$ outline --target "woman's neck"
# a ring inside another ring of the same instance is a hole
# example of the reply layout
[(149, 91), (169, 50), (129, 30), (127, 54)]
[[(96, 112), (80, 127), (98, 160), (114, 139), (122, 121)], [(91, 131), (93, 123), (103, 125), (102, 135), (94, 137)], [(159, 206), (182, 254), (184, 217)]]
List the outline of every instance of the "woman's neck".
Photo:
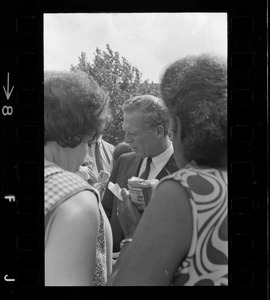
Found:
[(56, 151), (57, 146), (56, 143), (52, 142), (47, 142), (44, 148), (44, 160), (45, 164), (52, 164), (50, 163), (58, 164), (57, 159), (57, 154), (56, 156), (57, 150)]
[(76, 171), (73, 163), (69, 156), (68, 149), (60, 146), (60, 145), (55, 142), (47, 142), (44, 148), (44, 158), (45, 166), (51, 164), (55, 164), (62, 168), (63, 169), (71, 172), (75, 172)]
[(46, 167), (50, 165), (54, 164), (56, 164), (47, 159), (45, 155), (44, 156), (44, 166)]

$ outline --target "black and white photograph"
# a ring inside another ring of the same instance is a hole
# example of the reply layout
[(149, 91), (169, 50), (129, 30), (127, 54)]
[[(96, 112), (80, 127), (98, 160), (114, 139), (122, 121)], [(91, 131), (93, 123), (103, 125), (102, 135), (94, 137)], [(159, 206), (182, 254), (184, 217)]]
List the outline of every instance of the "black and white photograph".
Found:
[(222, 12), (172, 13), (47, 13), (43, 14), (44, 112), (44, 218), (45, 222), (44, 247), (45, 286), (228, 286), (228, 189), (227, 166), (227, 123), (228, 87), (227, 83), (228, 31), (228, 15)]

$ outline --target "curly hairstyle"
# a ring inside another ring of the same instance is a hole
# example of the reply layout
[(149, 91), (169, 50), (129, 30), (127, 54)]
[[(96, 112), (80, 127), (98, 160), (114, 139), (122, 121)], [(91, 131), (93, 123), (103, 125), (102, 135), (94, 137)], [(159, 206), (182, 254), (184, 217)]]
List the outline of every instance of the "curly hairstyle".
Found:
[[(198, 56), (188, 56), (175, 62), (167, 68), (161, 79), (161, 84), (160, 86), (162, 97), (168, 109), (173, 121), (173, 127), (175, 126), (175, 118), (179, 117), (181, 124), (181, 139), (183, 146), (185, 158), (189, 161), (194, 161), (199, 165), (203, 165), (213, 167), (218, 167), (222, 165), (222, 159), (227, 152), (227, 73), (226, 62), (221, 58), (211, 55), (203, 54)], [(175, 133), (175, 128), (173, 128), (173, 132)]]
[(44, 110), (45, 146), (48, 141), (55, 141), (63, 147), (77, 147), (87, 136), (100, 133), (108, 122), (110, 117), (109, 106), (109, 95), (103, 91), (93, 79), (86, 74), (80, 71), (62, 72), (55, 72), (49, 71), (44, 73)]
[(159, 125), (162, 125), (164, 129), (164, 136), (168, 135), (169, 131), (170, 121), (170, 117), (167, 109), (162, 100), (154, 96), (150, 95), (143, 95), (139, 96), (136, 96), (132, 98), (127, 100), (124, 104), (122, 108), (123, 112), (130, 113), (136, 111), (142, 111), (144, 114), (144, 125), (148, 128), (153, 128)]

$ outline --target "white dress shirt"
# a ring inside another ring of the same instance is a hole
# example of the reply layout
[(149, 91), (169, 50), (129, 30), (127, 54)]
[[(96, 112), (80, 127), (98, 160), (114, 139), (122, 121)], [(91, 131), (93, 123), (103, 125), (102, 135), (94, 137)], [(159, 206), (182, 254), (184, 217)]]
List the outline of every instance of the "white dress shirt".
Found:
[[(170, 146), (162, 153), (159, 155), (155, 157), (152, 157), (152, 162), (150, 166), (150, 172), (148, 178), (150, 180), (155, 178), (166, 164), (173, 153), (173, 147), (171, 142), (170, 141)], [(143, 173), (146, 167), (147, 157), (143, 159), (140, 170), (139, 174), (139, 178), (140, 177), (142, 173)]]

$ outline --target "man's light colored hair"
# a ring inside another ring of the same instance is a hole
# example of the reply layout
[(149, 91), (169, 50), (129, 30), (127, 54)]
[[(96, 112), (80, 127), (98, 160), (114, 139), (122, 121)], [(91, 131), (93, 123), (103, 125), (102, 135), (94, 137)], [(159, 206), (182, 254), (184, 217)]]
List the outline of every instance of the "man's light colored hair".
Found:
[(131, 113), (135, 111), (140, 111), (144, 113), (144, 126), (147, 128), (154, 128), (159, 125), (163, 126), (164, 130), (164, 135), (168, 135), (170, 122), (169, 119), (169, 115), (166, 107), (161, 99), (152, 95), (143, 95), (141, 96), (136, 96), (132, 98), (127, 100), (124, 104), (122, 108), (124, 113)]

